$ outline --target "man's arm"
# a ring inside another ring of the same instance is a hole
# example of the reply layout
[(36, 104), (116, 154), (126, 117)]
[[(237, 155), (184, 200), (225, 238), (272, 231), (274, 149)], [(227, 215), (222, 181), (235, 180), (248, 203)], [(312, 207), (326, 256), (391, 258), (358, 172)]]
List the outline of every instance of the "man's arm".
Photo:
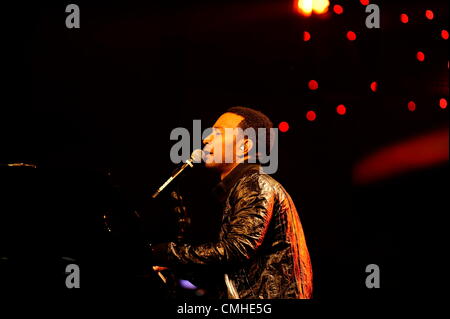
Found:
[(272, 216), (274, 197), (274, 191), (268, 184), (260, 181), (263, 177), (259, 175), (255, 175), (243, 181), (237, 187), (233, 194), (230, 202), (234, 204), (234, 212), (230, 218), (224, 236), (217, 242), (197, 245), (185, 244), (179, 244), (172, 242), (152, 245), (153, 259), (154, 264), (167, 266), (183, 264), (188, 265), (205, 265), (230, 263), (242, 261), (250, 258), (262, 243)]

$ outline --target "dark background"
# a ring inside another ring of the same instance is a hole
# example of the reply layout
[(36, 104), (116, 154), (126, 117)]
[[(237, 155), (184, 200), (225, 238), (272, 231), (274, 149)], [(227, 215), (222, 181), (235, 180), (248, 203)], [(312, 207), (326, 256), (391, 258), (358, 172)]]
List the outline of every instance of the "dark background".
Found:
[[(139, 2), (78, 1), (81, 11), (81, 29), (65, 28), (65, 3), (12, 6), (5, 9), (6, 36), (4, 42), (2, 102), (0, 117), (0, 163), (22, 162), (35, 163), (39, 168), (1, 168), (2, 255), (10, 257), (2, 261), (3, 280), (13, 274), (27, 290), (26, 270), (30, 263), (46, 272), (41, 281), (49, 282), (55, 272), (54, 286), (60, 288), (61, 269), (67, 261), (49, 262), (63, 256), (71, 256), (89, 269), (86, 282), (97, 289), (114, 286), (109, 279), (119, 272), (124, 278), (133, 266), (132, 256), (110, 257), (111, 243), (103, 238), (102, 215), (114, 211), (135, 227), (132, 215), (136, 210), (143, 219), (146, 237), (155, 241), (171, 240), (175, 235), (174, 215), (167, 193), (157, 201), (150, 201), (150, 194), (168, 177), (174, 166), (170, 161), (169, 152), (174, 142), (169, 140), (170, 131), (178, 126), (192, 130), (192, 120), (201, 119), (203, 128), (211, 127), (218, 115), (237, 104), (265, 111), (276, 127), (283, 120), (290, 124), (289, 132), (280, 133), (279, 169), (275, 175), (293, 197), (301, 217), (314, 267), (315, 297), (319, 300), (393, 298), (406, 295), (423, 297), (433, 293), (431, 273), (438, 275), (442, 268), (426, 268), (439, 257), (437, 232), (435, 228), (448, 208), (444, 202), (447, 185), (448, 162), (361, 186), (352, 186), (352, 169), (359, 160), (384, 146), (440, 128), (448, 130), (447, 110), (439, 108), (438, 99), (448, 96), (447, 42), (439, 37), (440, 30), (448, 27), (448, 5), (446, 1), (377, 1), (381, 9), (381, 29), (367, 29), (364, 24), (367, 15), (359, 1), (331, 1), (344, 6), (344, 15), (327, 14), (305, 18), (294, 12), (292, 1), (196, 1)], [(182, 180), (181, 188), (190, 195), (195, 239), (214, 238), (218, 214), (208, 202), (201, 201), (214, 181), (201, 167)], [(373, 262), (381, 268), (381, 289), (371, 291), (365, 287), (365, 267)], [(420, 64), (414, 56), (418, 50), (426, 51), (426, 61)], [(313, 78), (319, 82), (319, 90), (309, 91), (307, 82)], [(357, 32), (358, 40), (351, 42), (344, 36), (349, 29)], [(150, 278), (151, 294), (158, 295), (161, 287)], [(435, 19), (429, 22), (424, 16), (425, 8), (435, 11)], [(399, 23), (400, 12), (408, 12), (410, 24)], [(335, 112), (338, 104), (345, 104), (347, 112), (343, 117)], [(409, 112), (406, 103), (411, 100), (417, 101), (417, 111)], [(305, 116), (310, 109), (317, 113), (317, 119), (311, 123)], [(112, 257), (118, 269), (103, 270)], [(303, 42), (303, 31), (313, 34), (309, 42)], [(372, 92), (369, 84), (377, 80), (379, 90)]]

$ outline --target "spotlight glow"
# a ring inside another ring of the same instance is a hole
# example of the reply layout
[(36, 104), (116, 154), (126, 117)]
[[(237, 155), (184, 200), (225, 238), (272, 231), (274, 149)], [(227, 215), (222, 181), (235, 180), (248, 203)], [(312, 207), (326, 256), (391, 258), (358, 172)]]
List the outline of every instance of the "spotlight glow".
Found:
[(432, 20), (433, 20), (434, 16), (434, 12), (431, 10), (426, 10), (425, 15), (427, 19)]
[(406, 24), (407, 23), (409, 22), (409, 18), (407, 14), (402, 13), (400, 16), (400, 18), (401, 22)]
[(309, 89), (312, 90), (317, 90), (319, 87), (319, 85), (317, 81), (315, 80), (310, 80), (308, 84)]
[(308, 31), (304, 31), (303, 38), (304, 41), (307, 42), (311, 39), (311, 35)]
[(348, 40), (351, 41), (357, 40), (356, 39), (357, 37), (355, 32), (351, 31), (348, 31), (346, 35)]
[(315, 112), (311, 110), (312, 111), (308, 111), (306, 115), (307, 120), (310, 121), (314, 121), (316, 118), (316, 114)]
[(334, 14), (341, 15), (344, 11), (344, 10), (342, 6), (340, 5), (334, 5), (333, 10), (336, 13)]
[(422, 51), (418, 51), (416, 55), (417, 60), (421, 62), (423, 62), (425, 59), (425, 55)]
[(282, 122), (278, 125), (280, 126), (278, 127), (281, 132), (287, 132), (289, 129), (289, 124), (286, 122)]
[(327, 12), (330, 4), (329, 0), (313, 0), (313, 11), (317, 14), (322, 14)]
[(313, 0), (298, 0), (297, 5), (297, 9), (299, 13), (306, 16), (310, 16), (312, 14), (313, 8)]
[(337, 106), (336, 110), (339, 115), (345, 115), (346, 113), (346, 107), (342, 104), (341, 104)]
[(376, 92), (378, 88), (378, 83), (375, 81), (371, 83), (370, 86), (371, 90), (374, 92)]
[(321, 14), (325, 13), (328, 11), (329, 3), (330, 5), (329, 0), (300, 0), (296, 1), (296, 8), (299, 13), (305, 16), (311, 16), (312, 13)]

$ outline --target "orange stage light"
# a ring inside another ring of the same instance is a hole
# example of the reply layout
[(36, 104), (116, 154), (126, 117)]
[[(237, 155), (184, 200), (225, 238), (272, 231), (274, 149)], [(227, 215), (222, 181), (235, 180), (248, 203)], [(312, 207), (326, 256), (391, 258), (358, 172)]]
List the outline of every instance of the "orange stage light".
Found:
[(311, 16), (312, 13), (321, 14), (325, 13), (328, 11), (329, 3), (330, 5), (329, 0), (296, 0), (296, 8), (299, 13), (305, 16)]

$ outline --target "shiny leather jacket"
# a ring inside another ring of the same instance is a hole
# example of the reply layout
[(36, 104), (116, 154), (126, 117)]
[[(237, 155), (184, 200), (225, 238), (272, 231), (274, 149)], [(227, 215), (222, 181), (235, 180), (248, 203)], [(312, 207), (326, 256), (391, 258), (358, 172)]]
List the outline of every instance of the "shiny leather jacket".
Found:
[(303, 299), (312, 298), (312, 269), (301, 223), (292, 199), (283, 187), (271, 177), (263, 173), (260, 166), (255, 164), (239, 164), (216, 188), (218, 196), (224, 203), (223, 219), (218, 241), (199, 245), (170, 243), (160, 244), (153, 247), (155, 262), (165, 265), (206, 265), (219, 267), (225, 271), (223, 277), (228, 291), (223, 296), (231, 299), (244, 298), (252, 299), (289, 298)]

